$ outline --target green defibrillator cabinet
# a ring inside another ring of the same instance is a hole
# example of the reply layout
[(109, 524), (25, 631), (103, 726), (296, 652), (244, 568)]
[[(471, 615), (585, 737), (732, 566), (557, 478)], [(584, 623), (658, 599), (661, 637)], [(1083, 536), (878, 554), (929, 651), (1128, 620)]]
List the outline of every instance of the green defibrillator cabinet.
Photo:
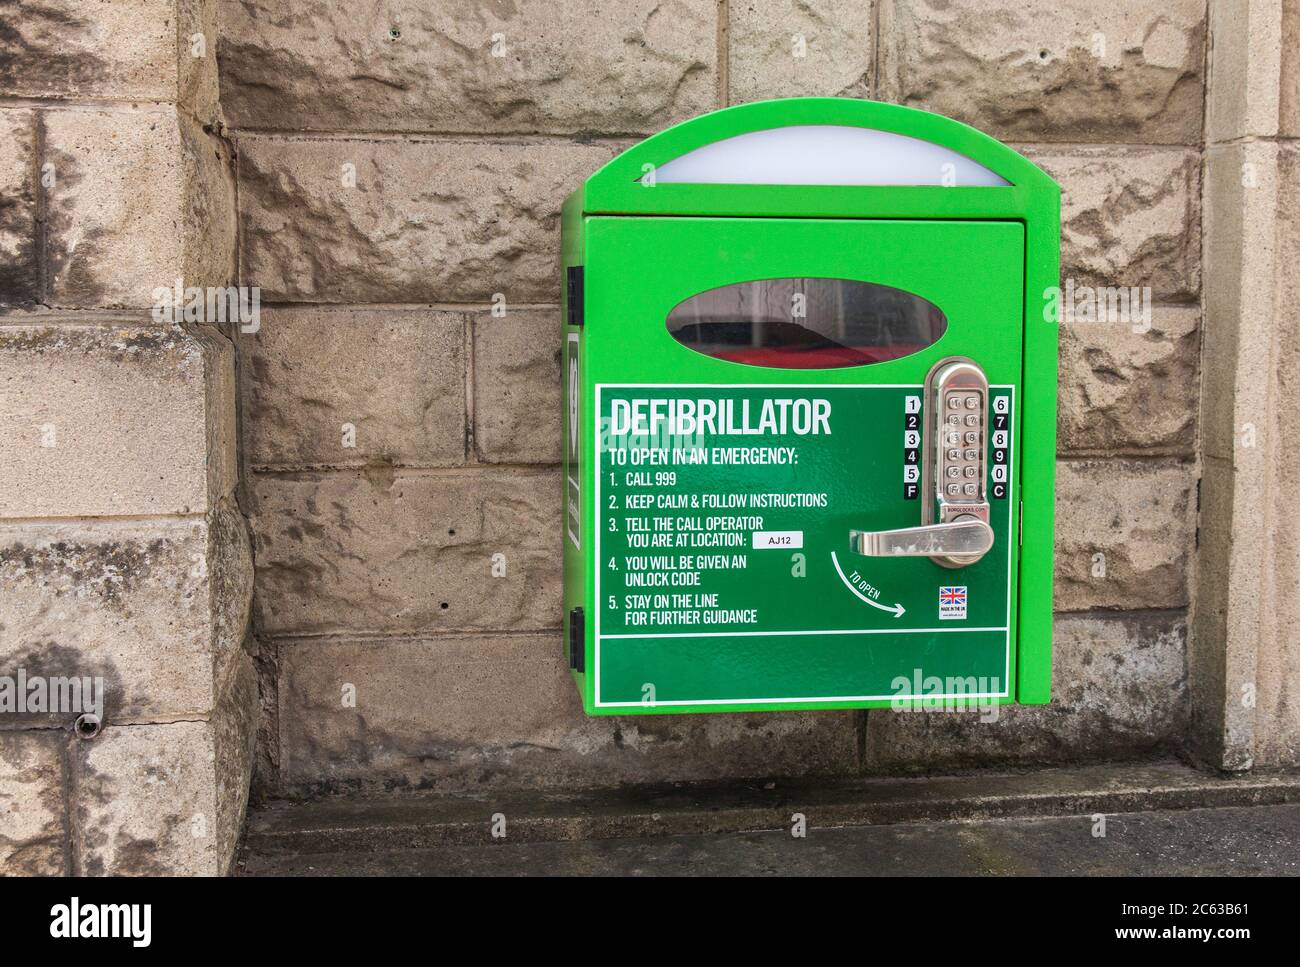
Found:
[(686, 121), (629, 149), (595, 172), (563, 205), (565, 632), (569, 665), (589, 715), (885, 707), (911, 703), (1046, 703), (1050, 687), (1057, 325), (1044, 311), (1044, 295), (1058, 284), (1059, 187), (1017, 152), (966, 125), (920, 110), (859, 100), (808, 98), (746, 104)]

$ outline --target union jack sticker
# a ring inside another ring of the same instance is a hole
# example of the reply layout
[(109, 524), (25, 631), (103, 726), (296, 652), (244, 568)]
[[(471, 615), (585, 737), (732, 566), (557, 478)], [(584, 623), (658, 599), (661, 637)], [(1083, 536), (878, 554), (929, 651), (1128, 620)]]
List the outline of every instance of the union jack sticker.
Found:
[(939, 591), (939, 620), (961, 620), (967, 618), (967, 586), (940, 586)]

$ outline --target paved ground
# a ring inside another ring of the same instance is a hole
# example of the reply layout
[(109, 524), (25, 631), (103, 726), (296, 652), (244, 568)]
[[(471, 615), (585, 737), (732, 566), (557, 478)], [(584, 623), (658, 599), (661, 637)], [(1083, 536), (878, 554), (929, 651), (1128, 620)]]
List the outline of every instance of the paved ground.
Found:
[(1107, 816), (1105, 837), (1093, 836), (1094, 820), (1084, 816), (915, 824), (812, 830), (801, 840), (784, 831), (684, 835), (592, 841), (447, 846), (436, 848), (288, 855), (250, 855), (245, 858), (245, 875), (646, 875), (863, 876), (886, 875), (1300, 875), (1300, 804), (1286, 805), (1155, 811)]
[[(1079, 874), (1093, 875), (1300, 874), (1300, 775), (1226, 777), (1199, 772), (1179, 763), (1163, 762), (938, 777), (882, 778), (799, 784), (757, 781), (581, 791), (493, 793), (456, 796), (407, 796), (270, 803), (251, 811), (240, 869), (245, 875), (438, 874), (774, 875)], [(792, 837), (789, 825), (795, 813), (806, 817), (807, 836)], [(505, 840), (491, 836), (495, 817), (506, 817)], [(1095, 815), (1105, 815), (1105, 835), (1096, 835)]]

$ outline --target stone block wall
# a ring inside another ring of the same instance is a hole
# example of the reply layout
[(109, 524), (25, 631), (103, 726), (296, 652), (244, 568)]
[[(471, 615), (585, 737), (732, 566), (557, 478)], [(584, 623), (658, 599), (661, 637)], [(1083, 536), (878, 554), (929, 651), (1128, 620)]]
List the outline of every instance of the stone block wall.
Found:
[[(0, 775), (0, 873), (222, 873), (230, 867), (252, 781), (259, 796), (882, 772), (1182, 754), (1230, 770), (1300, 765), (1300, 641), (1291, 589), (1298, 538), (1289, 513), (1295, 466), (1297, 334), (1288, 309), (1300, 255), (1300, 0), (1139, 0), (1111, 9), (1081, 0), (572, 0), (462, 6), (394, 0), (123, 0), (101, 3), (0, 4)], [(1010, 142), (1063, 184), (1062, 284), (1149, 289), (1150, 316), (1134, 320), (1065, 319), (1061, 339), (1054, 702), (981, 721), (979, 714), (895, 712), (584, 718), (564, 665), (560, 628), (558, 205), (590, 172), (637, 139), (707, 110), (756, 99), (813, 94), (880, 99), (943, 112)], [(263, 308), (252, 326), (162, 323), (151, 311), (157, 288), (259, 285)], [(65, 708), (4, 706), (3, 691), (19, 675), (30, 684), (82, 676), (104, 682), (100, 731)]]
[(1293, 307), (1300, 266), (1300, 3), (1295, 0), (1241, 0), (1212, 7), (1211, 91), (1207, 103), (1205, 167), (1206, 283), (1206, 334), (1202, 420), (1202, 535), (1192, 657), (1193, 743), (1200, 757), (1226, 770), (1300, 765), (1300, 650), (1295, 593), (1298, 532), (1292, 513), (1297, 475), (1297, 381), (1291, 369), (1300, 352)]
[[(256, 712), (256, 679), (246, 645), (252, 589), (251, 541), (234, 497), (237, 475), (233, 342), (214, 328), (157, 321), (152, 311), (157, 287), (230, 284), (234, 275), (235, 206), (230, 144), (219, 136), (213, 8), (196, 0), (122, 0), (103, 4), (52, 0), (0, 5), (0, 527), (0, 864), (0, 874), (219, 873), (229, 869), (247, 801)], [(52, 698), (58, 680), (89, 681), (90, 690)], [(95, 679), (103, 683), (98, 724), (80, 717), (94, 703)]]
[[(264, 287), (262, 329), (238, 338), (244, 505), (255, 535), (257, 623), (262, 710), (258, 770), (261, 793), (575, 783), (884, 770), (1134, 756), (1182, 749), (1189, 723), (1187, 644), (1197, 523), (1202, 174), (1208, 19), (1204, 0), (1129, 3), (1116, 10), (1082, 0), (809, 0), (625, 0), (456, 7), (387, 0), (347, 9), (332, 0), (222, 0), (220, 94), (238, 156), (240, 280)], [(1010, 709), (993, 725), (962, 714), (839, 713), (585, 719), (567, 676), (560, 637), (558, 210), (563, 198), (599, 165), (635, 140), (693, 115), (751, 99), (813, 94), (876, 98), (944, 112), (1012, 143), (1063, 184), (1063, 277), (1080, 286), (1150, 287), (1150, 323), (1067, 321), (1062, 337), (1055, 703), (1046, 709)]]

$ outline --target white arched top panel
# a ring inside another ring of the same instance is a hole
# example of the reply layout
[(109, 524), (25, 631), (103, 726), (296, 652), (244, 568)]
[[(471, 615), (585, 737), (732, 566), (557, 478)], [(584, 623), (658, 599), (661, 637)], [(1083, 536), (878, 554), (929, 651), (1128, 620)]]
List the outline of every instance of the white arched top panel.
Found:
[(880, 186), (1009, 186), (1009, 182), (989, 169), (948, 148), (927, 141), (877, 129), (836, 125), (796, 125), (746, 133), (705, 145), (656, 168), (655, 183)]

